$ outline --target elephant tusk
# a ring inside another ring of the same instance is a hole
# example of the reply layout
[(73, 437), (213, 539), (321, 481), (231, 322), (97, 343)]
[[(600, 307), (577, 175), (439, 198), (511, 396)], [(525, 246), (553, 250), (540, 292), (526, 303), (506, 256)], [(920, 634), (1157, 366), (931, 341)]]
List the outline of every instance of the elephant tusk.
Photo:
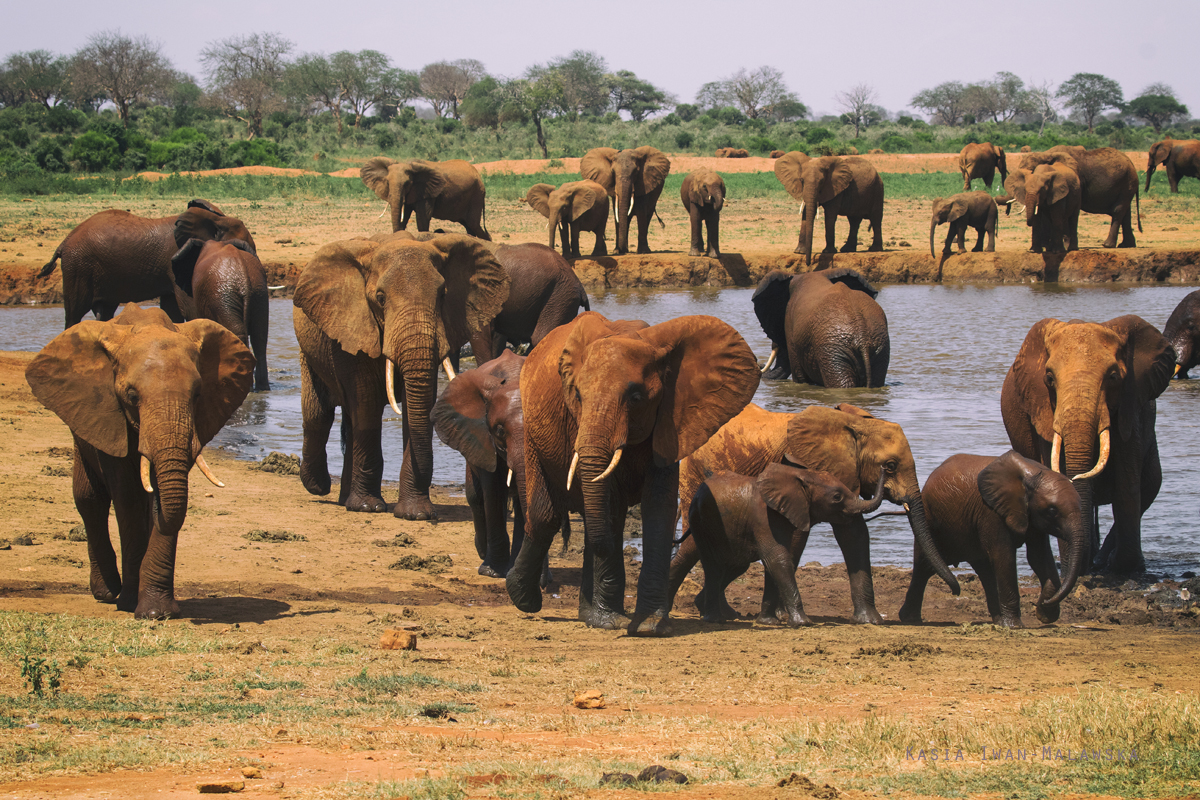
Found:
[(579, 457), (577, 450), (573, 456), (569, 469), (566, 486), (567, 490), (569, 491), (572, 483), (574, 474), (578, 465)]
[(386, 215), (390, 209), (390, 203), (386, 203), (383, 212), (379, 215), (378, 219), (382, 219)]
[(513, 476), (513, 470), (509, 469), (507, 472), (506, 487), (511, 487)]
[(215, 477), (209, 468), (201, 453), (196, 455), (195, 465), (208, 480), (215, 486), (219, 488), (225, 488), (225, 484)]
[(447, 376), (448, 380), (454, 380), (456, 374), (448, 356), (442, 360), (442, 366)]
[(770, 369), (774, 363), (776, 359), (778, 351), (777, 348), (773, 348), (764, 366), (761, 368), (760, 372), (764, 373)]
[(902, 506), (906, 514), (911, 513), (909, 504), (907, 502), (902, 504)]
[(1181, 365), (1180, 364), (1176, 364), (1174, 369), (1173, 376), (1173, 377), (1177, 376), (1181, 369)]
[(614, 471), (621, 459), (623, 448), (619, 448), (614, 451), (612, 459), (606, 470), (591, 481), (592, 483), (599, 482), (606, 478)]
[(143, 456), (141, 458), (140, 470), (141, 480), (144, 489), (148, 494), (153, 492), (150, 475), (151, 469), (151, 463), (147, 457)]
[(1100, 444), (1100, 452), (1096, 466), (1089, 472), (1074, 476), (1073, 480), (1089, 479), (1100, 473), (1105, 468), (1110, 452), (1110, 429), (1105, 429), (1099, 434)]
[(402, 411), (396, 399), (394, 383), (394, 364), (391, 359), (386, 359), (385, 374), (385, 386), (388, 400), (393, 410), (399, 415), (403, 417)]
[(799, 209), (799, 216), (804, 217), (806, 205), (804, 201), (801, 201)]
[(1055, 474), (1060, 472), (1062, 437), (1056, 430), (1053, 437), (1051, 460), (1050, 467)]

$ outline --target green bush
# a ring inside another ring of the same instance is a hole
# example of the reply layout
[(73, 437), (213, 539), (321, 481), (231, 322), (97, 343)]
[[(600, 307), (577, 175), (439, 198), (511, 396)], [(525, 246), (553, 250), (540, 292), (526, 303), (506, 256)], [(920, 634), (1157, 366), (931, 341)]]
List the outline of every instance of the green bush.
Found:
[(49, 172), (66, 172), (68, 168), (66, 157), (58, 140), (52, 137), (41, 137), (32, 149), (31, 154), (40, 168)]
[(762, 153), (769, 153), (774, 150), (778, 149), (775, 141), (765, 136), (752, 136), (745, 139), (745, 148), (753, 152)]
[(259, 165), (275, 167), (285, 166), (279, 145), (275, 141), (260, 138), (247, 141), (237, 141), (228, 146), (225, 159), (228, 166), (252, 166)]
[(805, 137), (808, 144), (813, 145), (820, 143), (827, 140), (836, 138), (834, 133), (826, 128), (822, 127), (813, 127), (806, 132)]
[(76, 139), (72, 146), (71, 159), (78, 162), (84, 170), (94, 172), (114, 169), (120, 164), (120, 148), (117, 141), (111, 137), (96, 130), (92, 130), (85, 133)]
[(898, 134), (890, 134), (880, 141), (879, 147), (889, 153), (907, 153), (912, 152), (913, 144), (908, 138)]
[(695, 135), (688, 131), (681, 131), (675, 134), (674, 139), (676, 146), (680, 149), (686, 150), (694, 143)]

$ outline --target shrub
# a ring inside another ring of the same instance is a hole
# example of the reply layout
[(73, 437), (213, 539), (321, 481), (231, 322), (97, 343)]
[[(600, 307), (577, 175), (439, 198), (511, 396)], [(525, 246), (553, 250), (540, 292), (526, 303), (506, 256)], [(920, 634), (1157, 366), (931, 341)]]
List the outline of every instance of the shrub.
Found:
[(676, 105), (673, 114), (678, 116), (682, 121), (687, 122), (694, 120), (699, 116), (701, 111), (698, 106), (685, 103)]
[(59, 104), (49, 110), (45, 119), (46, 128), (50, 131), (59, 133), (78, 130), (84, 127), (88, 118), (82, 111), (75, 109), (69, 109)]
[(681, 149), (687, 149), (693, 144), (695, 137), (690, 131), (681, 131), (675, 134), (674, 139), (676, 146)]
[(880, 142), (880, 146), (885, 152), (892, 153), (903, 153), (912, 152), (913, 144), (908, 138), (898, 134), (893, 133), (888, 135)]
[(826, 128), (822, 127), (813, 127), (808, 130), (805, 135), (808, 144), (813, 145), (831, 139), (835, 139), (835, 134)]
[(84, 170), (94, 172), (115, 169), (120, 162), (120, 148), (117, 141), (111, 137), (96, 130), (91, 130), (81, 135), (73, 144), (71, 154), (71, 159), (78, 162)]
[(745, 139), (745, 145), (746, 149), (756, 152), (769, 153), (774, 150), (778, 149), (776, 143), (771, 139), (765, 136), (753, 136)]
[(62, 148), (57, 139), (50, 137), (42, 137), (37, 142), (30, 153), (39, 167), (49, 172), (66, 172), (68, 168)]
[(279, 146), (276, 142), (267, 139), (259, 138), (258, 139), (238, 141), (230, 145), (226, 151), (225, 160), (229, 166), (252, 166), (259, 165), (275, 167), (280, 167), (284, 166)]
[(398, 142), (396, 135), (393, 131), (390, 126), (382, 125), (373, 130), (373, 136), (376, 147), (382, 150), (388, 150), (397, 146)]

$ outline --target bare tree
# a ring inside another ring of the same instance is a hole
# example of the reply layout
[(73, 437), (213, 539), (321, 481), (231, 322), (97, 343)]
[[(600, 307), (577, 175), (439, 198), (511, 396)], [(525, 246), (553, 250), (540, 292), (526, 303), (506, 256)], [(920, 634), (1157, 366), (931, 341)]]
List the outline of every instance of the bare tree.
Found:
[(878, 106), (874, 104), (878, 95), (872, 87), (864, 83), (859, 83), (846, 92), (838, 92), (835, 96), (847, 122), (855, 126), (855, 138), (859, 138), (860, 130), (879, 121)]
[(780, 70), (770, 66), (763, 66), (753, 70), (740, 69), (724, 81), (724, 95), (748, 117), (754, 119), (768, 115), (775, 105), (787, 101), (797, 101), (796, 96), (788, 90), (783, 74)]
[(293, 43), (276, 33), (257, 33), (244, 36), (234, 36), (209, 45), (200, 53), (208, 84), (209, 97), (229, 116), (240, 120), (246, 124), (249, 138), (262, 135), (262, 124), (266, 115), (283, 108), (282, 91), (287, 62), (286, 58), (293, 48)]
[(1177, 95), (1172, 87), (1164, 82), (1155, 82), (1143, 89), (1139, 96), (1154, 95), (1169, 97), (1178, 100)]
[(440, 118), (449, 113), (457, 120), (460, 115), (458, 107), (473, 84), (487, 74), (482, 62), (472, 59), (462, 59), (451, 62), (438, 62), (425, 66), (420, 73), (420, 87), (421, 97), (430, 103), (436, 116)]
[(1047, 123), (1056, 120), (1058, 115), (1057, 94), (1053, 86), (1048, 81), (1041, 84), (1031, 84), (1026, 94), (1028, 102), (1028, 112), (1040, 121), (1039, 136), (1041, 136)]
[(967, 105), (967, 89), (960, 81), (950, 81), (917, 93), (910, 102), (911, 107), (921, 109), (930, 114), (932, 123), (952, 126), (956, 126), (962, 121)]
[(167, 58), (161, 52), (161, 46), (145, 37), (127, 37), (116, 31), (107, 31), (93, 35), (86, 46), (75, 55), (70, 71), (73, 92), (80, 95), (100, 93), (115, 105), (124, 126), (128, 128), (130, 108), (135, 104), (168, 94), (176, 79), (176, 74)]

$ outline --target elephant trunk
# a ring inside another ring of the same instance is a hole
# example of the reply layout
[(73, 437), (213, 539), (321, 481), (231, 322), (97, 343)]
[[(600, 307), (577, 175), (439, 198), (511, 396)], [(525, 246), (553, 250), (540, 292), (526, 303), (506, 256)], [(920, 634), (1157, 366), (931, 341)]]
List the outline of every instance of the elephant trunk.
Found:
[(438, 368), (440, 351), (437, 345), (434, 323), (431, 319), (408, 320), (402, 319), (390, 326), (384, 341), (391, 341), (391, 347), (384, 347), (384, 355), (395, 354), (394, 360), (401, 371), (404, 391), (406, 447), (410, 447), (411, 464), (414, 486), (424, 489), (431, 484), (433, 463), (432, 426), (430, 416), (436, 397)]
[(938, 551), (932, 536), (925, 513), (920, 491), (909, 495), (905, 503), (909, 523), (921, 552), (936, 572), (947, 584), (955, 596), (959, 595), (961, 590), (957, 580)]
[(1037, 191), (1029, 191), (1027, 188), (1025, 199), (1025, 210), (1027, 226), (1034, 226), (1036, 217), (1038, 213), (1040, 204), (1040, 193)]
[(618, 253), (623, 254), (628, 253), (628, 240), (631, 206), (633, 199), (633, 188), (630, 178), (618, 176), (616, 193), (617, 213), (617, 245)]
[(1069, 595), (1086, 567), (1089, 550), (1089, 539), (1090, 517), (1086, 517), (1081, 513), (1077, 524), (1070, 526), (1068, 541), (1069, 547), (1063, 567), (1064, 571), (1060, 588), (1054, 596), (1041, 603), (1045, 605), (1057, 605)]
[(931, 256), (932, 257), (936, 258), (935, 247), (935, 234), (938, 223), (937, 217), (935, 215), (931, 221), (929, 237), (929, 241)]
[(1149, 159), (1145, 175), (1145, 187), (1144, 191), (1148, 194), (1151, 184), (1151, 179), (1153, 174), (1156, 169), (1158, 163), (1152, 154)]
[(847, 505), (847, 513), (852, 514), (870, 514), (877, 510), (881, 504), (884, 498), (884, 494), (883, 490), (886, 474), (883, 470), (880, 470), (880, 477), (875, 489), (873, 499), (869, 500), (865, 500), (858, 498), (853, 498)]
[(155, 527), (161, 534), (174, 537), (183, 526), (188, 506), (188, 474), (193, 464), (192, 443), (194, 432), (190, 405), (182, 400), (172, 400), (160, 405), (143, 404), (140, 411), (141, 423), (139, 450), (149, 461), (155, 478), (157, 493)]
[(396, 180), (391, 182), (389, 189), (389, 194), (390, 214), (393, 232), (401, 230), (403, 226), (402, 219), (402, 215), (403, 195), (401, 191), (400, 181)]
[[(1085, 414), (1069, 414), (1060, 401), (1055, 420), (1055, 432), (1061, 431), (1064, 474), (1070, 478), (1080, 497), (1084, 522), (1089, 530), (1089, 550), (1086, 554), (1085, 564), (1099, 553), (1099, 540), (1098, 531), (1094, 529), (1093, 475), (1083, 478), (1096, 469), (1098, 456), (1098, 442), (1100, 431), (1109, 429), (1107, 405), (1098, 391), (1089, 391), (1080, 402), (1080, 406), (1093, 410)], [(1087, 569), (1082, 563), (1078, 569)]]
[[(549, 217), (549, 224), (548, 228), (549, 240), (548, 244), (551, 249), (555, 248), (556, 233), (561, 223), (562, 213), (562, 208), (551, 209)], [(565, 255), (569, 249), (567, 237), (562, 237), (562, 250)]]

